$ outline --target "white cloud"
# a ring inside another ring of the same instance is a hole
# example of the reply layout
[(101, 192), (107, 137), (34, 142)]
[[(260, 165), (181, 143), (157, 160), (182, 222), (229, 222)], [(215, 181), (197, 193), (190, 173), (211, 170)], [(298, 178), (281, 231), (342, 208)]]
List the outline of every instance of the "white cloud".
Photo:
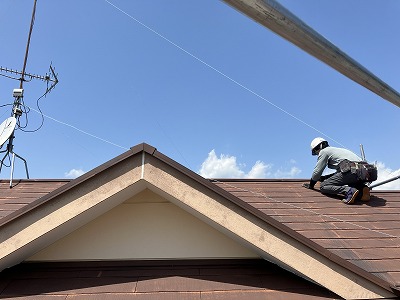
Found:
[(267, 171), (273, 166), (263, 163), (265, 162), (259, 161), (257, 161), (250, 171), (243, 177), (251, 179), (260, 178), (266, 178), (266, 177), (271, 174)]
[[(381, 162), (377, 162), (378, 175), (378, 179), (372, 183), (372, 185), (395, 177), (400, 175), (400, 169), (396, 170), (393, 170), (385, 166), (385, 164)], [(400, 179), (399, 179), (392, 181), (383, 185), (378, 186), (372, 189), (375, 190), (400, 190)]]
[(238, 164), (235, 156), (221, 154), (219, 158), (218, 158), (214, 149), (208, 155), (207, 159), (202, 164), (199, 173), (202, 176), (206, 178), (244, 178), (248, 179), (267, 178), (295, 178), (302, 171), (295, 165), (296, 161), (292, 159), (288, 160), (290, 165), (288, 169), (280, 168), (276, 171), (272, 173), (272, 164), (267, 164), (261, 161), (256, 162), (248, 173), (243, 170), (246, 166), (242, 164)]
[(301, 173), (301, 171), (298, 167), (294, 166), (292, 166), (289, 170), (285, 170), (279, 169), (274, 173), (274, 177), (277, 178), (293, 178), (299, 174)]
[(201, 168), (199, 172), (200, 175), (206, 178), (266, 178), (269, 174), (268, 172), (271, 166), (261, 161), (257, 161), (252, 168), (248, 173), (242, 170), (245, 166), (237, 163), (236, 158), (237, 157), (221, 154), (219, 159), (213, 149), (208, 155), (207, 159), (202, 163)]
[(70, 178), (73, 179), (78, 177), (84, 174), (86, 172), (80, 169), (72, 169), (64, 174), (66, 178)]

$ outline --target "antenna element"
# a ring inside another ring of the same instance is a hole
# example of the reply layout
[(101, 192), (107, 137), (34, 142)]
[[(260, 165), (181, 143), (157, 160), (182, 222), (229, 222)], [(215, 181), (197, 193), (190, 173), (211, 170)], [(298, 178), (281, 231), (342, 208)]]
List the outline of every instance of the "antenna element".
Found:
[[(20, 81), (19, 89), (13, 89), (13, 97), (15, 98), (12, 110), (12, 116), (5, 120), (0, 126), (0, 150), (8, 139), (8, 143), (6, 149), (0, 152), (1, 153), (5, 153), (0, 162), (0, 174), (2, 168), (5, 164), (4, 161), (8, 156), (9, 162), (9, 166), (11, 167), (10, 188), (12, 188), (12, 185), (15, 156), (24, 162), (27, 178), (29, 179), (28, 169), (26, 160), (22, 157), (14, 152), (13, 147), (14, 149), (13, 141), (15, 137), (15, 128), (19, 129), (19, 120), (23, 112), (22, 106), (24, 106), (23, 101), (23, 92), (24, 94), (23, 83), (28, 80), (24, 79), (29, 77), (29, 81), (33, 79), (38, 79), (46, 82), (47, 86), (46, 91), (42, 97), (47, 95), (55, 86), (58, 82), (57, 74), (51, 64), (50, 66), (49, 73), (44, 76), (26, 73), (26, 69), (32, 32), (35, 19), (36, 7), (37, 0), (34, 0), (34, 2), (28, 38), (24, 58), (22, 71), (15, 70), (7, 68), (0, 67), (0, 75), (12, 79)], [(16, 75), (21, 77), (13, 77)], [(10, 159), (10, 154), (12, 155)]]

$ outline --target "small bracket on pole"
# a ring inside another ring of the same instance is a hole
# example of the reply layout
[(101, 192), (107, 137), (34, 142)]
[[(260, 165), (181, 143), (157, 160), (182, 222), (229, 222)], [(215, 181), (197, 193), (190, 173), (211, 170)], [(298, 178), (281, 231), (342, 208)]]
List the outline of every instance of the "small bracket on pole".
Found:
[(363, 146), (364, 145), (360, 144), (361, 157), (364, 162), (366, 161), (366, 159)]

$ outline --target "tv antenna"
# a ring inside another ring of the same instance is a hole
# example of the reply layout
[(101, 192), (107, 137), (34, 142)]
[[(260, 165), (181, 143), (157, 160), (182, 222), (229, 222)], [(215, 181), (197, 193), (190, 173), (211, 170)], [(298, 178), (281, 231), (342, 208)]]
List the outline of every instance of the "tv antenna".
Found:
[[(26, 69), (30, 44), (31, 36), (35, 19), (36, 7), (37, 0), (34, 1), (31, 20), (28, 38), (25, 53), (22, 71), (15, 70), (7, 68), (0, 67), (0, 75), (2, 76), (20, 81), (19, 88), (13, 90), (14, 101), (11, 116), (1, 123), (0, 128), (0, 150), (8, 139), (8, 143), (5, 150), (0, 151), (0, 153), (5, 153), (0, 164), (0, 174), (6, 158), (8, 157), (10, 162), (9, 165), (11, 167), (10, 184), (10, 188), (12, 188), (15, 156), (24, 162), (27, 179), (29, 179), (28, 167), (25, 159), (21, 156), (14, 152), (14, 147), (13, 142), (15, 137), (14, 133), (16, 128), (19, 129), (19, 120), (23, 112), (22, 106), (24, 106), (23, 101), (23, 96), (24, 92), (23, 85), (25, 81), (30, 81), (33, 79), (38, 79), (47, 83), (46, 91), (42, 97), (48, 94), (55, 87), (58, 82), (57, 74), (56, 74), (54, 69), (50, 64), (50, 72), (44, 76), (34, 74), (26, 73)], [(19, 78), (14, 76), (20, 76)], [(30, 80), (26, 80), (27, 77)]]

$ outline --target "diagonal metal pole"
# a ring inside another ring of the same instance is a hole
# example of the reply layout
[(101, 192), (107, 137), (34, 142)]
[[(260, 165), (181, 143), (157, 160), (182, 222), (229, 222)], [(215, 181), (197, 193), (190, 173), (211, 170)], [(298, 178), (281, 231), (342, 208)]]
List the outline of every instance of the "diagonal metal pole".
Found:
[(400, 179), (400, 175), (398, 176), (396, 176), (392, 178), (385, 180), (381, 182), (375, 183), (370, 185), (369, 188), (371, 189), (381, 185), (383, 185), (387, 183), (391, 182), (395, 180)]
[(262, 25), (276, 33), (311, 55), (324, 62), (344, 75), (368, 89), (388, 101), (399, 107), (400, 107), (400, 94), (395, 90), (360, 64), (338, 48), (298, 18), (275, 0), (222, 0), (226, 3), (230, 5)]
[(23, 88), (24, 76), (26, 69), (27, 62), (29, 50), (30, 43), (31, 37), (32, 32), (35, 19), (36, 7), (37, 0), (34, 0), (33, 8), (32, 13), (30, 27), (28, 37), (25, 54), (23, 66), (22, 73), (20, 81), (20, 89), (22, 89)]

